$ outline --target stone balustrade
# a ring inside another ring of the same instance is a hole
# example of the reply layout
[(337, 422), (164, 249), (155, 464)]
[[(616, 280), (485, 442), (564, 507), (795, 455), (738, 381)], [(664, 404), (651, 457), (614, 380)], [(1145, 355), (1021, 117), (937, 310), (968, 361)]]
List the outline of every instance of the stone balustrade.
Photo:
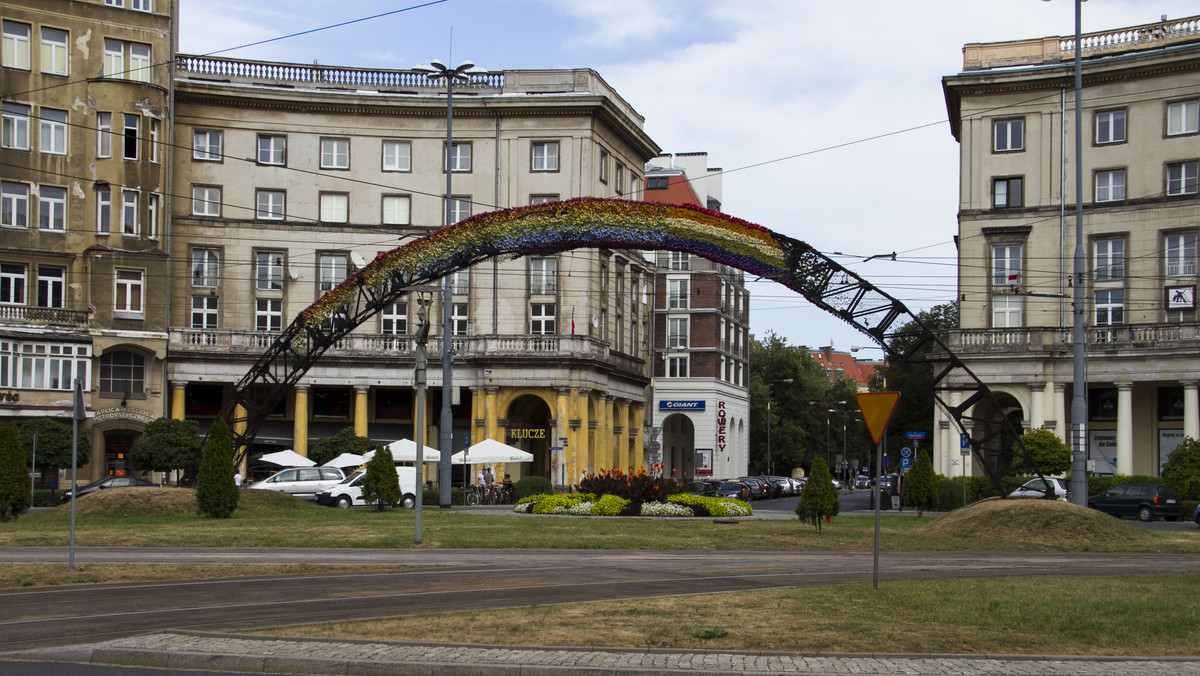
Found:
[[(1081, 34), (1080, 39), (1082, 50), (1081, 55), (1085, 58), (1149, 49), (1200, 39), (1200, 15), (1114, 30)], [(1072, 36), (1053, 36), (1036, 39), (989, 43), (972, 43), (964, 46), (963, 71), (972, 71), (1006, 67), (1051, 64), (1075, 59), (1075, 40)]]
[[(387, 70), (256, 61), (204, 56), (176, 55), (176, 72), (186, 77), (218, 78), (231, 81), (286, 83), (362, 88), (389, 89), (444, 89), (444, 84), (422, 72), (409, 70)], [(456, 89), (473, 89), (502, 88), (504, 84), (504, 73), (471, 73), (469, 82), (455, 84)]]
[(88, 323), (88, 311), (20, 305), (0, 305), (0, 322), (6, 322), (36, 325), (78, 327), (86, 327)]
[[(1073, 347), (1072, 329), (1068, 327), (1029, 327), (1006, 329), (961, 329), (949, 331), (945, 336), (948, 346), (955, 354), (966, 355), (985, 353), (1001, 353), (1010, 354), (1015, 351), (1042, 352), (1055, 352), (1068, 351)], [(1172, 346), (1194, 350), (1200, 347), (1200, 323), (1169, 323), (1088, 327), (1085, 331), (1086, 344), (1097, 349), (1159, 349)]]

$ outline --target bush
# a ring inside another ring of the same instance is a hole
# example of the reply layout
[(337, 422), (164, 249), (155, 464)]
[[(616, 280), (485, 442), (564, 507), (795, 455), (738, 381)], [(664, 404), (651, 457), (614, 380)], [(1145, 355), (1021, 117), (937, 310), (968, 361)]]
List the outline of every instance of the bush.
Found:
[(820, 534), (822, 530), (821, 518), (836, 516), (840, 511), (840, 501), (824, 458), (817, 457), (813, 462), (809, 478), (802, 492), (800, 501), (796, 508), (796, 513), (801, 520), (808, 521), (815, 525)]
[(0, 425), (0, 521), (8, 521), (17, 518), (32, 505), (31, 481), (19, 430), (15, 424), (5, 423)]
[(380, 444), (375, 450), (375, 454), (367, 464), (365, 475), (362, 480), (361, 489), (363, 498), (366, 503), (376, 505), (378, 511), (382, 511), (387, 507), (393, 507), (400, 503), (403, 496), (400, 489), (398, 475), (390, 449)]
[(614, 516), (619, 515), (626, 505), (628, 501), (615, 495), (609, 494), (596, 499), (591, 509), (591, 514), (597, 516)]
[(1031, 429), (1020, 437), (1023, 446), (1036, 467), (1029, 465), (1022, 454), (1016, 453), (1013, 458), (1012, 468), (1017, 471), (1034, 473), (1039, 470), (1043, 475), (1059, 475), (1070, 471), (1071, 455), (1070, 448), (1054, 433), (1045, 429)]
[(514, 499), (519, 502), (523, 498), (536, 495), (545, 494), (553, 494), (553, 487), (549, 479), (539, 476), (529, 476), (521, 479), (514, 485)]
[[(963, 481), (961, 477), (938, 477), (937, 483), (938, 501), (938, 511), (948, 512), (963, 506)], [(989, 478), (985, 476), (967, 476), (967, 504), (989, 497), (994, 497), (998, 495)]]
[(239, 491), (234, 482), (233, 476), (232, 451), (227, 424), (218, 417), (211, 427), (203, 448), (196, 485), (196, 500), (199, 513), (210, 518), (229, 518), (238, 506)]
[(332, 460), (343, 453), (352, 453), (360, 455), (364, 455), (371, 450), (370, 438), (358, 436), (353, 427), (346, 427), (339, 431), (333, 436), (320, 439), (309, 449), (308, 458), (317, 464), (321, 465)]
[(1200, 500), (1200, 442), (1188, 436), (1175, 450), (1171, 452), (1161, 470), (1163, 480), (1175, 487), (1185, 500)]
[[(422, 492), (422, 505), (427, 506), (440, 507), (440, 490), (431, 490), (427, 488)], [(461, 506), (465, 505), (465, 498), (466, 492), (462, 489), (456, 488), (452, 488), (450, 494), (452, 506)]]
[(917, 509), (918, 516), (922, 516), (925, 509), (936, 509), (939, 501), (938, 488), (938, 479), (934, 473), (932, 464), (928, 452), (924, 449), (919, 449), (917, 460), (902, 485), (904, 503)]
[(602, 470), (594, 474), (585, 474), (579, 485), (583, 491), (600, 495), (614, 494), (631, 501), (662, 501), (680, 490), (680, 485), (673, 477), (663, 476), (661, 472), (661, 465), (653, 465), (649, 474), (644, 467), (637, 472), (624, 472), (620, 469)]

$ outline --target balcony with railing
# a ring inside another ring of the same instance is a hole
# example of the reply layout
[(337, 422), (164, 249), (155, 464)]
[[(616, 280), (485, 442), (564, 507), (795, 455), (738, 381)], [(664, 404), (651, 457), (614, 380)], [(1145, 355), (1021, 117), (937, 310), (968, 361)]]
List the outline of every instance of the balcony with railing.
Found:
[(85, 328), (88, 324), (88, 315), (87, 311), (20, 305), (0, 305), (0, 325), (10, 325), (17, 324), (24, 325), (71, 328)]
[[(959, 357), (982, 356), (1025, 356), (1036, 358), (1059, 355), (1069, 356), (1073, 348), (1072, 328), (1068, 327), (1031, 327), (1002, 329), (958, 329), (947, 332), (944, 337), (950, 350)], [(1181, 350), (1197, 350), (1200, 346), (1200, 323), (1181, 323), (1090, 326), (1085, 329), (1085, 340), (1089, 350), (1103, 351), (1110, 350), (1127, 351), (1131, 354)]]

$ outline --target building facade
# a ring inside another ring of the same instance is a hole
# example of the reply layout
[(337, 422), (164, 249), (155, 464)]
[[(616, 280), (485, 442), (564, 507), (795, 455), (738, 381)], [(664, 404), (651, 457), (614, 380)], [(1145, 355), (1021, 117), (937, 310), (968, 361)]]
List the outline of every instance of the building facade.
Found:
[[(650, 444), (652, 462), (661, 462), (665, 471), (681, 476), (737, 477), (745, 474), (749, 463), (748, 324), (748, 296), (742, 271), (684, 252), (655, 251), (656, 287), (654, 295), (654, 388), (653, 435), (660, 436)], [(660, 156), (646, 164), (645, 201), (698, 206), (719, 211), (721, 207), (721, 169), (707, 167), (707, 153), (682, 153)]]
[[(1200, 437), (1200, 347), (1196, 308), (1196, 242), (1200, 227), (1197, 169), (1200, 158), (1200, 16), (1084, 35), (1080, 44), (1083, 76), (1082, 119), (1074, 119), (1074, 37), (1050, 37), (1014, 42), (965, 45), (963, 72), (943, 79), (953, 134), (960, 144), (959, 279), (960, 326), (947, 337), (950, 349), (996, 393), (1000, 410), (974, 411), (981, 419), (1007, 417), (1019, 428), (1047, 428), (1068, 442), (1072, 388), (1072, 283), (1075, 242), (1075, 166), (1083, 166), (1083, 247), (1086, 253), (1086, 348), (1089, 469), (1098, 474), (1158, 474), (1165, 459), (1184, 436)], [(936, 467), (942, 474), (961, 474), (958, 432), (939, 410)], [(1083, 157), (1075, 157), (1074, 134), (1079, 127), (1084, 137)], [(998, 452), (984, 455), (989, 463), (999, 463)], [(948, 389), (943, 395), (952, 403), (956, 394)]]
[(165, 249), (169, 203), (170, 71), (172, 28), (171, 3), (165, 0), (4, 2), (0, 2), (3, 40), (0, 74), (3, 84), (3, 129), (0, 158), (0, 416), (10, 421), (47, 416), (70, 422), (74, 381), (80, 381), (88, 419), (83, 428), (94, 451), (86, 472), (94, 477), (127, 472), (126, 451), (139, 440), (145, 425), (165, 411), (170, 260)]

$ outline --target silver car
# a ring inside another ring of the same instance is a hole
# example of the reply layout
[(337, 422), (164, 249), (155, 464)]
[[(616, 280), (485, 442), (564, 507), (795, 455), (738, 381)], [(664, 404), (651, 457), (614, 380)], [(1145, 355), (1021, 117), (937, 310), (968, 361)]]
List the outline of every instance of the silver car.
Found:
[(311, 467), (284, 469), (264, 480), (251, 485), (252, 489), (272, 490), (287, 493), (295, 497), (311, 500), (316, 500), (316, 492), (337, 484), (346, 479), (342, 469), (327, 467)]
[[(1020, 487), (1010, 493), (1008, 497), (1024, 497), (1045, 498), (1046, 487), (1042, 480), (1036, 478), (1028, 481)], [(1069, 501), (1069, 489), (1064, 479), (1054, 478), (1045, 478), (1050, 483), (1056, 498), (1061, 501)]]

